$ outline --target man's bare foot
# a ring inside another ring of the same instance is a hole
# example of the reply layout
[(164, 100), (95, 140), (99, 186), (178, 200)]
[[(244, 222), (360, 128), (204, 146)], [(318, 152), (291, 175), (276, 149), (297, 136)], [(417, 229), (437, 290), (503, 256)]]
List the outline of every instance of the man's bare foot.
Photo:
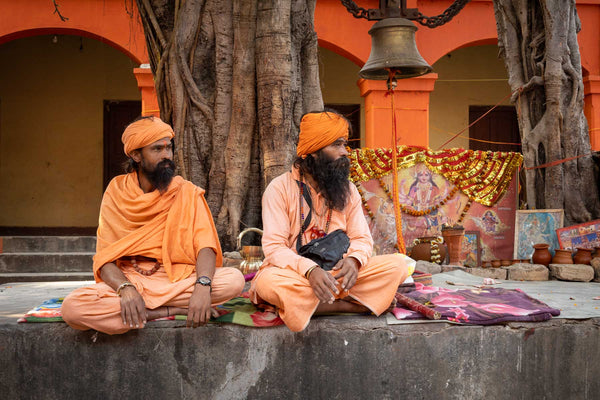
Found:
[(368, 308), (360, 304), (344, 300), (336, 300), (333, 304), (325, 303), (320, 303), (316, 310), (315, 314), (319, 314), (339, 312), (359, 313), (370, 312)]
[(384, 312), (384, 313), (388, 312), (392, 312), (393, 310), (397, 305), (397, 299), (394, 297), (389, 307)]
[[(188, 315), (188, 309), (179, 307), (167, 306), (162, 306), (152, 310), (147, 309), (147, 321), (151, 320), (170, 316), (181, 315)], [(217, 309), (211, 306), (211, 317), (216, 318), (220, 316), (220, 315)]]
[(149, 321), (154, 319), (163, 318), (170, 316), (181, 315), (187, 315), (187, 309), (178, 307), (166, 306), (162, 306), (152, 310), (147, 309), (147, 320)]

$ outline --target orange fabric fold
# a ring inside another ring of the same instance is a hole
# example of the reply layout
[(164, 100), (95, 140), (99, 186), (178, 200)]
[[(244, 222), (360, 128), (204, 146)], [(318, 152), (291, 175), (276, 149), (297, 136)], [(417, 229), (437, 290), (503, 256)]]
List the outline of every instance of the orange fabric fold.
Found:
[(322, 112), (320, 113), (311, 113), (304, 115), (301, 121), (297, 152), (297, 156), (305, 156), (313, 153), (331, 144), (341, 137), (348, 138), (348, 122), (341, 116), (335, 113), (329, 112)]
[(174, 132), (170, 125), (166, 124), (159, 117), (154, 117), (150, 118), (145, 118), (134, 122), (128, 125), (122, 136), (122, 142), (124, 145), (124, 151), (129, 157), (132, 151), (149, 145), (161, 139), (166, 138), (172, 139), (174, 136)]
[(204, 190), (178, 176), (174, 177), (166, 192), (162, 195), (156, 190), (145, 194), (139, 186), (137, 172), (118, 176), (111, 181), (106, 190), (102, 201), (97, 236), (97, 246), (93, 266), (94, 275), (97, 282), (102, 282), (99, 272), (102, 266), (109, 262), (114, 262), (122, 257), (139, 255), (156, 259), (162, 264), (171, 282), (179, 281), (186, 278), (194, 271), (198, 252), (205, 247), (211, 248), (217, 253), (217, 266), (222, 266), (222, 255), (217, 233), (207, 204), (204, 198)]

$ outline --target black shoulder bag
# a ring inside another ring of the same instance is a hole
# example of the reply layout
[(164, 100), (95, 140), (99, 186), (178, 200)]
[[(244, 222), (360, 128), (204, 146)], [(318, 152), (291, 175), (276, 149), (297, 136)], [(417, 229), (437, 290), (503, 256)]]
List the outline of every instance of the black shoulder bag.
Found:
[(301, 216), (301, 228), (296, 247), (299, 255), (310, 259), (325, 270), (331, 270), (348, 250), (350, 243), (349, 238), (343, 230), (339, 229), (325, 235), (326, 236), (310, 241), (308, 244), (302, 245), (302, 240), (303, 234), (308, 227), (311, 221), (312, 211), (312, 202), (308, 188), (304, 182), (297, 181), (300, 191), (302, 194), (299, 201), (302, 202), (303, 196), (309, 207), (309, 212), (305, 221)]

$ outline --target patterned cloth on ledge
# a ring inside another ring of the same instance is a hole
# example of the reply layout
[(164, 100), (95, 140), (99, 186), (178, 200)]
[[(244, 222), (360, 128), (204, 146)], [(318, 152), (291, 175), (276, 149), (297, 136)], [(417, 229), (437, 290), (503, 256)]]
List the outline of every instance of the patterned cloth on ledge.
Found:
[[(399, 288), (399, 292), (421, 303), (429, 306), (443, 315), (441, 319), (465, 324), (488, 325), (504, 322), (521, 321), (538, 322), (550, 319), (554, 316), (560, 315), (560, 311), (550, 307), (544, 303), (529, 296), (520, 290), (514, 290), (486, 287), (456, 290), (424, 285), (420, 283), (413, 285), (403, 285)], [(398, 319), (412, 320), (425, 318), (419, 313), (400, 306), (393, 310), (394, 316)]]
[[(247, 297), (247, 293), (243, 293), (241, 297), (236, 297), (217, 307), (220, 314), (219, 317), (210, 321), (212, 323), (230, 323), (247, 326), (260, 327), (266, 327), (283, 325), (283, 321), (279, 318), (275, 312), (268, 310), (261, 310), (256, 308)], [(63, 322), (60, 310), (63, 298), (54, 298), (44, 302), (40, 305), (27, 312), (24, 317), (18, 319), (18, 322)], [(186, 320), (187, 316), (181, 315), (158, 319), (159, 320)]]

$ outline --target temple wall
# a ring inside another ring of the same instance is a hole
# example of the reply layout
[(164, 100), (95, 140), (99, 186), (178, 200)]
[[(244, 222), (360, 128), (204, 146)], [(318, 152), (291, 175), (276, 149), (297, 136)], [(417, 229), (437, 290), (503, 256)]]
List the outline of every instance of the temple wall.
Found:
[[(454, 51), (443, 57), (432, 66), (439, 77), (435, 84), (435, 89), (430, 96), (430, 148), (437, 150), (441, 145), (457, 133), (469, 125), (469, 105), (485, 105), (494, 106), (510, 93), (507, 74), (502, 60), (498, 58), (498, 49), (496, 45), (484, 45), (464, 48)], [(469, 148), (468, 129), (459, 137), (444, 147), (456, 147)], [(502, 100), (502, 105), (511, 105), (510, 98)]]
[(360, 116), (361, 126), (361, 138), (364, 139), (365, 128), (364, 99), (360, 94), (356, 83), (359, 78), (358, 74), (361, 69), (356, 64), (326, 48), (319, 47), (319, 66), (320, 80), (323, 99), (325, 103), (346, 104), (361, 104)]
[(0, 226), (96, 226), (103, 187), (103, 100), (140, 100), (140, 94), (132, 70), (136, 65), (124, 54), (96, 40), (74, 36), (57, 35), (57, 43), (52, 42), (53, 34), (14, 40), (0, 46), (0, 153)]

